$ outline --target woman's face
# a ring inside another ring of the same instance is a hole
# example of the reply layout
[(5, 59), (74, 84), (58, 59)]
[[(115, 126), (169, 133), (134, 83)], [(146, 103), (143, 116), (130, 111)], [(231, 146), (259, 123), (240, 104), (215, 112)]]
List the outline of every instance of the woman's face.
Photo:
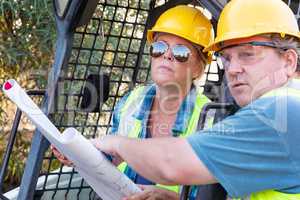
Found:
[[(155, 42), (161, 41), (168, 45), (168, 49), (163, 55), (156, 57), (151, 57), (151, 72), (152, 80), (159, 86), (163, 86), (172, 85), (181, 88), (186, 88), (191, 86), (192, 80), (200, 76), (203, 71), (204, 67), (198, 52), (196, 48), (188, 41), (180, 37), (170, 34), (164, 33), (160, 33), (157, 37)], [(182, 45), (187, 46), (191, 53), (188, 58), (185, 62), (181, 62), (176, 59), (173, 55), (171, 49), (176, 45)]]

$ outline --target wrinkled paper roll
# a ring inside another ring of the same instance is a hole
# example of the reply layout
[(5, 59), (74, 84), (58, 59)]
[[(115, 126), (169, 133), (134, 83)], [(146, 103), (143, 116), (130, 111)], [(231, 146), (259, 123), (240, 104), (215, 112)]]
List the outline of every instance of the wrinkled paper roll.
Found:
[(21, 111), (25, 113), (32, 122), (49, 141), (51, 143), (74, 164), (75, 168), (85, 180), (103, 200), (120, 200), (124, 197), (141, 191), (127, 176), (122, 173), (110, 162), (106, 158), (90, 141), (83, 136), (74, 128), (68, 128), (61, 134), (59, 131), (48, 118), (39, 108), (19, 85), (15, 80), (11, 79), (4, 83), (3, 87), (3, 91), (18, 107)]

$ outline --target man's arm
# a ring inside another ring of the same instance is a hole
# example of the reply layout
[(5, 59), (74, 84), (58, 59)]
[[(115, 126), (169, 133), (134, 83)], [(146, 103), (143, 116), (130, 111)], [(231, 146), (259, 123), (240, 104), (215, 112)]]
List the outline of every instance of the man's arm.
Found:
[(187, 141), (185, 139), (177, 138), (162, 138), (140, 139), (131, 139), (119, 136), (105, 136), (104, 138), (93, 140), (94, 145), (100, 150), (111, 155), (120, 157), (128, 163), (133, 169), (146, 178), (158, 183), (171, 185), (176, 184), (188, 185), (189, 184), (199, 184), (216, 183), (215, 179), (204, 165), (198, 158)]

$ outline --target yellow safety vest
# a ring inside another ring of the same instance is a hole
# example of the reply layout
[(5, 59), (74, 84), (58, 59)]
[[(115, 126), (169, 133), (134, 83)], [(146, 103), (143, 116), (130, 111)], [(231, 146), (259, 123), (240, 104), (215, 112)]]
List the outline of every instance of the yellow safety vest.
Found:
[(280, 192), (273, 190), (267, 190), (265, 191), (254, 193), (247, 197), (243, 198), (238, 198), (232, 200), (300, 200), (300, 194), (289, 194)]
[[(300, 200), (300, 194), (292, 194), (284, 193), (274, 190), (268, 190), (264, 191), (253, 193), (247, 197), (241, 198), (235, 198), (232, 200)], [(276, 97), (293, 96), (300, 97), (300, 91), (296, 89), (290, 87), (286, 87), (286, 86), (271, 91), (262, 96), (261, 98), (276, 96)], [(299, 80), (293, 80), (294, 82), (298, 82), (298, 84), (300, 83)]]
[[(119, 134), (123, 135), (127, 133), (127, 136), (133, 138), (139, 138), (139, 134), (141, 133), (142, 127), (141, 121), (135, 118), (130, 120), (130, 116), (134, 113), (140, 108), (144, 95), (145, 87), (141, 86), (132, 91), (128, 97), (124, 105), (120, 111), (121, 112), (120, 117), (119, 130), (120, 130)], [(180, 134), (180, 137), (186, 137), (195, 132), (197, 128), (198, 122), (202, 108), (205, 104), (209, 102), (209, 99), (205, 95), (198, 93), (196, 99), (191, 117), (190, 117), (187, 129), (185, 132)], [(179, 193), (180, 191), (180, 186), (176, 185), (177, 186), (165, 186), (167, 185), (156, 184), (156, 186), (170, 190)], [(117, 168), (124, 173), (127, 167), (127, 163), (123, 162)]]

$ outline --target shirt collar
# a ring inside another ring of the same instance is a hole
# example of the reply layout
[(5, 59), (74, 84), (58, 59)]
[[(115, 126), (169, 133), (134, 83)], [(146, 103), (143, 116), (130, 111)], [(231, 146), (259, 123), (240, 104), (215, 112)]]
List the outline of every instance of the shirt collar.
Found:
[[(185, 132), (188, 127), (189, 120), (192, 114), (194, 107), (194, 105), (196, 100), (197, 92), (196, 87), (193, 86), (192, 88), (183, 101), (177, 114), (175, 122), (172, 128), (173, 135), (176, 136), (180, 135), (180, 134)], [(148, 87), (147, 88), (144, 93), (145, 97), (141, 105), (141, 109), (138, 110), (133, 116), (137, 119), (141, 121), (143, 125), (148, 125), (145, 123), (149, 116), (152, 107), (153, 101), (156, 94), (156, 86), (157, 85), (153, 84)]]
[(196, 87), (193, 86), (189, 93), (187, 95), (182, 103), (178, 112), (177, 115), (175, 122), (172, 128), (173, 133), (176, 135), (178, 135), (185, 132), (188, 127), (189, 123), (189, 120), (193, 112), (195, 103), (196, 102), (197, 92)]
[(294, 79), (289, 80), (287, 84), (287, 87), (292, 87), (290, 88), (298, 89), (299, 91), (300, 87), (300, 79), (298, 79), (294, 78)]
[(147, 87), (146, 88), (142, 95), (146, 96), (143, 98), (142, 103), (140, 108), (133, 116), (137, 119), (143, 121), (145, 120), (143, 119), (148, 119), (152, 106), (153, 101), (156, 94), (156, 88), (155, 84), (153, 84)]

